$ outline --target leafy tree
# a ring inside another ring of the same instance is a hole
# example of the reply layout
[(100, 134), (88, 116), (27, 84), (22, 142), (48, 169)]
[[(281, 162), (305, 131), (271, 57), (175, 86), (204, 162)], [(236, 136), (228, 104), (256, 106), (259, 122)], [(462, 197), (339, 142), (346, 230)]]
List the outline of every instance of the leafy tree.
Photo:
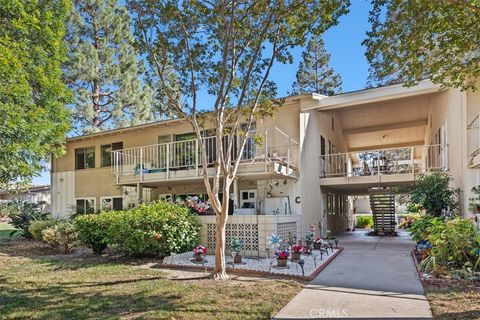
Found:
[[(226, 279), (225, 250), (225, 229), (227, 221), (230, 189), (242, 157), (243, 150), (251, 134), (252, 125), (256, 118), (270, 116), (279, 102), (274, 100), (276, 93), (276, 84), (269, 79), (270, 70), (275, 63), (292, 63), (291, 48), (303, 46), (310, 33), (319, 34), (338, 22), (338, 17), (347, 12), (348, 0), (264, 1), (245, 1), (241, 2), (192, 0), (184, 2), (167, 1), (129, 0), (129, 7), (135, 12), (134, 19), (135, 31), (140, 48), (147, 56), (148, 61), (162, 85), (169, 108), (191, 124), (198, 138), (201, 155), (203, 180), (208, 194), (211, 206), (217, 217), (216, 226), (215, 264), (212, 276), (216, 279)], [(208, 165), (205, 140), (202, 131), (210, 127), (215, 128), (216, 151), (213, 171), (207, 171)], [(203, 113), (198, 104), (199, 92), (208, 92), (213, 98), (212, 112)], [(240, 135), (240, 143), (235, 142)]]
[(450, 183), (452, 180), (451, 176), (446, 172), (439, 171), (424, 175), (420, 175), (415, 184), (409, 189), (410, 202), (424, 207), (427, 213), (434, 216), (439, 217), (447, 211), (454, 211), (458, 208), (458, 204), (457, 200), (458, 190), (450, 187)]
[(152, 88), (144, 82), (145, 76), (145, 67), (142, 61), (138, 58), (134, 45), (134, 39), (131, 33), (131, 21), (129, 13), (125, 6), (120, 6), (116, 0), (74, 0), (74, 12), (70, 18), (67, 38), (68, 46), (68, 60), (65, 67), (68, 84), (74, 93), (75, 101), (72, 106), (76, 129), (80, 133), (85, 133), (137, 124), (147, 122), (153, 118), (152, 104), (153, 94)]
[(323, 40), (320, 36), (316, 37), (314, 36), (309, 41), (305, 50), (302, 54), (302, 61), (300, 62), (296, 77), (296, 81), (293, 85), (293, 93), (296, 94), (315, 92), (324, 95), (332, 95), (341, 91), (341, 85), (342, 83), (341, 76), (329, 65), (330, 61), (330, 55), (325, 49)]
[(404, 80), (407, 86), (412, 86), (424, 79), (428, 79), (443, 86), (459, 88), (464, 90), (476, 88), (480, 74), (480, 0), (463, 1), (451, 0), (444, 1), (418, 0), (373, 0), (373, 8), (370, 13), (371, 31), (367, 32), (367, 39), (362, 43), (367, 46), (366, 56), (372, 67), (370, 81), (381, 83), (393, 78), (395, 80)]
[(59, 156), (63, 153), (63, 142), (69, 128), (68, 121), (69, 111), (64, 107), (71, 97), (62, 80), (61, 65), (65, 58), (65, 45), (63, 41), (65, 33), (65, 20), (70, 11), (69, 1), (63, 0), (38, 1), (18, 0), (1, 0), (0, 5), (0, 154), (0, 189), (9, 188), (20, 181), (26, 183), (41, 170), (48, 159)]

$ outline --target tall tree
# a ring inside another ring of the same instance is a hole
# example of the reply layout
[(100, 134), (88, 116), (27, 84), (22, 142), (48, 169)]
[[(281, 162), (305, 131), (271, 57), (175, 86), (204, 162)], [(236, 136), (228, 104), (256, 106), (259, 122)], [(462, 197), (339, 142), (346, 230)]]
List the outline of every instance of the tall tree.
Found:
[(459, 88), (464, 90), (477, 88), (480, 72), (480, 0), (474, 0), (464, 1), (454, 0), (373, 0), (373, 7), (370, 13), (371, 31), (367, 32), (367, 39), (362, 43), (367, 46), (366, 56), (371, 65), (371, 80), (381, 83), (389, 78), (404, 80), (407, 86), (412, 86), (424, 79), (428, 79), (443, 86)]
[(140, 60), (134, 47), (134, 40), (131, 30), (131, 19), (126, 7), (118, 4), (116, 0), (73, 0), (75, 10), (69, 22), (67, 39), (68, 43), (68, 60), (65, 67), (68, 84), (74, 93), (75, 100), (72, 106), (75, 128), (80, 134), (142, 123), (153, 119), (153, 90), (145, 81), (145, 64)]
[(66, 134), (69, 129), (68, 120), (69, 113), (65, 106), (70, 100), (70, 95), (62, 79), (61, 65), (65, 58), (65, 21), (71, 9), (68, 0), (1, 0), (0, 5), (0, 154), (0, 189), (10, 187), (19, 182), (27, 182), (40, 171), (46, 161), (63, 153), (63, 144)]
[(341, 91), (341, 86), (342, 82), (341, 77), (330, 65), (330, 54), (326, 51), (322, 37), (318, 36), (313, 36), (309, 41), (305, 50), (302, 54), (302, 60), (299, 64), (298, 70), (296, 74), (296, 80), (292, 87), (294, 94), (309, 93), (313, 92), (325, 95), (332, 95)]
[[(191, 124), (198, 138), (201, 155), (203, 179), (211, 206), (216, 215), (215, 267), (212, 274), (215, 279), (226, 279), (225, 250), (225, 231), (228, 215), (230, 187), (235, 178), (244, 148), (251, 134), (252, 123), (259, 117), (271, 115), (275, 106), (276, 84), (268, 78), (272, 67), (276, 63), (292, 63), (291, 48), (303, 46), (310, 33), (319, 34), (338, 22), (338, 17), (347, 12), (348, 0), (298, 0), (212, 1), (197, 0), (183, 1), (171, 1), (129, 0), (129, 6), (134, 12), (137, 41), (147, 56), (151, 67), (155, 70), (164, 90), (169, 107)], [(210, 125), (215, 129), (216, 150), (213, 174), (208, 169), (206, 142), (202, 131)], [(212, 97), (212, 112), (200, 114), (198, 98), (200, 92), (208, 92)], [(240, 135), (240, 143), (235, 142)]]

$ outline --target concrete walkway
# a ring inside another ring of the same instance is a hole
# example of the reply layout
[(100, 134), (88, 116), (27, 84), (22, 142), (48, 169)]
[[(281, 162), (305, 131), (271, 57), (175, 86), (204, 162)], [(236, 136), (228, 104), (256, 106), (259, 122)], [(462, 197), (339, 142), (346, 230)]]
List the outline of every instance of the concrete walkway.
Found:
[(345, 233), (337, 237), (344, 250), (339, 256), (277, 314), (274, 319), (313, 319), (317, 318), (364, 319), (432, 319), (432, 315), (414, 264), (411, 255), (414, 244), (406, 233), (402, 233), (397, 237), (370, 237), (363, 231)]

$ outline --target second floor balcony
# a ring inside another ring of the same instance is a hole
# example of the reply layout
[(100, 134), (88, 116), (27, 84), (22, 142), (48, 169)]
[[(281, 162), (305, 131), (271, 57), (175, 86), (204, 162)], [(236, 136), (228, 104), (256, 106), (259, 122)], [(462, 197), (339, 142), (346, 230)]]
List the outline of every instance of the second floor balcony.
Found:
[(397, 183), (414, 181), (419, 174), (425, 173), (436, 170), (448, 170), (448, 145), (429, 145), (373, 150), (360, 151), (326, 155), (320, 156), (320, 176), (322, 185), (350, 184), (355, 183)]
[[(200, 143), (198, 139), (180, 141), (123, 149), (112, 152), (113, 164), (112, 168), (117, 184), (125, 184), (143, 182), (153, 182), (202, 178), (203, 164)], [(271, 129), (252, 131), (245, 143), (245, 147), (241, 155), (241, 161), (238, 171), (238, 175), (261, 174), (280, 175), (288, 177), (297, 177), (298, 143), (277, 127)], [(207, 161), (207, 170), (213, 171), (215, 164), (217, 152), (216, 137), (205, 137), (201, 139), (205, 145)], [(243, 137), (238, 136), (234, 144), (232, 155), (237, 153), (237, 146), (241, 145)]]

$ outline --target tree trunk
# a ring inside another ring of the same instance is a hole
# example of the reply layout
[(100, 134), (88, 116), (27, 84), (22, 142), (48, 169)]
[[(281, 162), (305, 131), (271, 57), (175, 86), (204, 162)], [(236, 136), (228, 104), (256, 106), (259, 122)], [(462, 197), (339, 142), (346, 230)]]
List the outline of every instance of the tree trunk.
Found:
[[(226, 244), (226, 228), (227, 216), (228, 212), (223, 212), (225, 207), (225, 206), (222, 206), (222, 212), (219, 214), (217, 214), (216, 229), (215, 252), (215, 265), (213, 270), (212, 275), (215, 280), (225, 280), (229, 278), (226, 272), (225, 254)], [(227, 206), (227, 211), (228, 209), (228, 204)]]

